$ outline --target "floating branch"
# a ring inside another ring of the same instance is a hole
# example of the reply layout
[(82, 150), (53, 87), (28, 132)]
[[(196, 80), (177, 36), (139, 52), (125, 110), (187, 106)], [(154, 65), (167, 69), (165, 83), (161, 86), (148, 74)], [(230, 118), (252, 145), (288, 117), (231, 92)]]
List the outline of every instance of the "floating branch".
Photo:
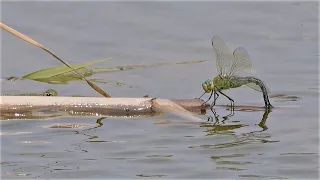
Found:
[[(74, 97), (52, 96), (0, 96), (0, 109), (1, 119), (5, 119), (4, 115), (24, 113), (29, 112), (46, 109), (46, 110), (64, 112), (75, 112), (75, 111), (93, 115), (99, 114), (101, 116), (125, 116), (151, 114), (162, 112), (165, 112), (174, 114), (192, 121), (204, 121), (190, 113), (193, 112), (200, 114), (202, 108), (201, 106), (204, 101), (201, 99), (173, 100), (152, 98), (111, 98), (89, 97)], [(63, 116), (72, 116), (65, 113)], [(21, 119), (21, 117), (16, 117), (16, 119)], [(10, 119), (15, 119), (11, 117)]]

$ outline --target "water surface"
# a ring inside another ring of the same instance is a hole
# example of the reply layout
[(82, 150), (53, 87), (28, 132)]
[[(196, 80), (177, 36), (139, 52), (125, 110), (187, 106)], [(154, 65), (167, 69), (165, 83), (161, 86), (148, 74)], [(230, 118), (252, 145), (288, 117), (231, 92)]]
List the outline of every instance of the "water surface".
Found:
[[(148, 64), (163, 62), (176, 62), (192, 60), (208, 60), (199, 64), (148, 68), (144, 69), (95, 74), (92, 78), (123, 82), (132, 86), (119, 87), (108, 84), (96, 84), (115, 97), (140, 97), (147, 95), (153, 97), (185, 99), (199, 97), (202, 93), (201, 82), (216, 75), (214, 54), (211, 45), (211, 38), (215, 35), (221, 36), (232, 50), (241, 45), (247, 49), (252, 59), (256, 75), (266, 82), (272, 93), (300, 98), (271, 98), (271, 103), (279, 108), (274, 109), (265, 120), (265, 126), (258, 125), (263, 118), (264, 111), (236, 111), (235, 115), (224, 121), (223, 117), (230, 112), (222, 107), (215, 108), (220, 119), (213, 127), (196, 124), (186, 124), (186, 119), (168, 114), (162, 116), (138, 118), (106, 118), (97, 122), (98, 117), (64, 117), (45, 120), (19, 120), (1, 121), (1, 137), (2, 153), (1, 162), (2, 178), (147, 178), (151, 177), (168, 179), (175, 178), (289, 179), (301, 178), (317, 179), (318, 175), (318, 23), (318, 3), (312, 2), (183, 2), (138, 2), (134, 3), (96, 2), (6, 2), (2, 4), (2, 21), (38, 41), (70, 63), (78, 63), (110, 57), (125, 53), (127, 56), (97, 65), (103, 67), (110, 66)], [(54, 88), (62, 95), (100, 96), (83, 81), (75, 81), (65, 85), (46, 84), (29, 80), (15, 81), (6, 81), (5, 77), (23, 75), (47, 67), (60, 65), (60, 63), (42, 51), (2, 31), (1, 91), (5, 93), (42, 91), (49, 88)], [(263, 105), (262, 95), (249, 89), (240, 88), (225, 92), (239, 105)], [(90, 126), (79, 128), (47, 128), (56, 123), (90, 124)], [(230, 102), (221, 96), (217, 103), (225, 105)], [(208, 118), (203, 115), (197, 115), (205, 122)], [(176, 123), (157, 123), (168, 121)], [(209, 110), (207, 115), (214, 115)]]

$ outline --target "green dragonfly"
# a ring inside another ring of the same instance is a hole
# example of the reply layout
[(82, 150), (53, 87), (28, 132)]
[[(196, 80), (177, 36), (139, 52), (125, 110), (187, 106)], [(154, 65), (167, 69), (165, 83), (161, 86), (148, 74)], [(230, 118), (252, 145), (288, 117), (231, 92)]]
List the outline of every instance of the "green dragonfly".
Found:
[(234, 100), (222, 92), (224, 90), (235, 88), (245, 85), (257, 91), (262, 92), (266, 108), (269, 109), (273, 107), (269, 101), (268, 94), (270, 92), (265, 83), (261, 80), (255, 77), (251, 76), (244, 76), (240, 74), (251, 72), (252, 65), (250, 57), (248, 53), (244, 47), (239, 47), (234, 50), (233, 55), (223, 40), (218, 36), (214, 36), (212, 39), (212, 44), (216, 59), (216, 65), (219, 75), (211, 79), (206, 80), (202, 85), (204, 92), (200, 98), (205, 94), (211, 92), (209, 99), (204, 103), (207, 103), (211, 98), (214, 93), (214, 100), (211, 106), (211, 110), (215, 105), (216, 101), (219, 96), (218, 92), (223, 95), (229, 99), (233, 108), (234, 106)]
[(16, 94), (4, 94), (0, 96), (57, 96), (58, 94), (56, 90), (52, 89), (48, 89), (42, 93), (32, 93)]

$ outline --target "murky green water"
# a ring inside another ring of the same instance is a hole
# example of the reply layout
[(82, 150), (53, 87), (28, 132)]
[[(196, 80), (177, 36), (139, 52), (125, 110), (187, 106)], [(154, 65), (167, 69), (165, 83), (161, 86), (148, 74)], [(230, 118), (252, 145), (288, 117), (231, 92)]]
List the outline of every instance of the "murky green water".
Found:
[[(96, 74), (93, 78), (115, 81), (120, 81), (133, 86), (118, 87), (107, 84), (97, 84), (114, 97), (141, 97), (147, 94), (152, 97), (185, 99), (198, 97), (202, 94), (201, 82), (216, 75), (215, 62), (210, 40), (215, 35), (221, 36), (232, 50), (241, 45), (247, 49), (253, 61), (253, 67), (259, 77), (264, 80), (274, 94), (283, 94), (300, 98), (289, 97), (271, 98), (271, 103), (277, 107), (266, 117), (263, 111), (236, 111), (234, 115), (225, 121), (222, 117), (230, 112), (222, 107), (215, 108), (220, 120), (214, 125), (187, 124), (185, 119), (167, 114), (161, 116), (138, 118), (107, 118), (97, 121), (99, 117), (93, 118), (62, 117), (48, 120), (1, 121), (1, 178), (148, 178), (152, 177), (169, 179), (178, 178), (279, 179), (318, 179), (318, 92), (318, 16), (317, 3), (313, 2), (262, 3), (242, 2), (201, 2), (116, 3), (106, 2), (56, 3), (17, 2), (13, 3), (2, 3), (2, 21), (37, 40), (70, 63), (78, 63), (110, 57), (125, 53), (129, 56), (99, 64), (103, 66), (150, 64), (160, 62), (175, 62), (191, 60), (209, 60), (201, 64), (160, 67)], [(44, 68), (61, 64), (40, 50), (12, 36), (5, 32), (1, 32), (2, 39), (1, 66), (1, 89), (3, 93), (16, 92), (33, 92), (53, 88), (63, 95), (99, 96), (85, 82), (77, 81), (64, 85), (46, 84), (27, 80), (19, 81), (6, 81), (4, 77), (19, 76)], [(249, 89), (241, 88), (225, 92), (239, 105), (263, 105), (262, 95)], [(47, 128), (57, 123), (90, 124), (80, 128)], [(220, 96), (217, 104), (227, 104), (228, 100)], [(158, 123), (167, 120), (175, 123)], [(205, 123), (207, 118), (199, 114)], [(262, 119), (265, 126), (258, 125)], [(213, 114), (209, 110), (207, 116)]]

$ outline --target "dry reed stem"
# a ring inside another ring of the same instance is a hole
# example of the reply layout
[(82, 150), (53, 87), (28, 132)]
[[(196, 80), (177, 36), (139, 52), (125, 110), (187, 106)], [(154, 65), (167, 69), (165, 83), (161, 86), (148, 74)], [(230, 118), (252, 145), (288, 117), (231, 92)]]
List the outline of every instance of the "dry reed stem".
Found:
[(50, 51), (42, 45), (39, 43), (35, 41), (23, 34), (17, 31), (1, 22), (0, 23), (0, 28), (3, 29), (17, 37), (35, 46), (42, 49), (57, 59), (68, 67), (72, 69), (74, 71), (80, 76), (96, 91), (105, 97), (110, 98), (108, 97), (112, 97), (100, 88), (91, 82), (86, 79), (83, 75), (71, 66), (66, 62), (61, 59), (56, 55)]

